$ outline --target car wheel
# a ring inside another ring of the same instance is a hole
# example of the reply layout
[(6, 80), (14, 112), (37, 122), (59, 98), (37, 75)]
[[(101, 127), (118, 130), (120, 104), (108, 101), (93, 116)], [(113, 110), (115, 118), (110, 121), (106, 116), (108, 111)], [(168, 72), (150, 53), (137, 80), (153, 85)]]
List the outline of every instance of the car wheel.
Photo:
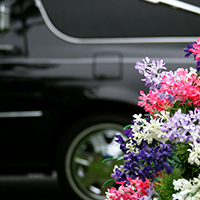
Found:
[[(107, 191), (107, 187), (111, 187), (115, 183), (111, 183), (106, 187), (102, 188), (104, 182), (111, 178), (111, 174), (114, 166), (117, 162), (111, 161), (103, 163), (102, 162), (105, 158), (112, 157), (117, 157), (123, 154), (122, 153), (118, 145), (115, 141), (115, 135), (119, 134), (123, 135), (123, 127), (130, 122), (130, 117), (124, 116), (117, 113), (109, 114), (111, 113), (106, 113), (102, 114), (92, 115), (85, 117), (83, 119), (78, 121), (73, 125), (71, 129), (66, 132), (65, 135), (60, 144), (57, 156), (57, 169), (58, 177), (66, 193), (71, 194), (68, 189), (71, 188), (74, 192), (75, 196), (85, 200), (101, 200), (105, 199), (105, 192)], [(118, 164), (121, 162), (117, 160)]]

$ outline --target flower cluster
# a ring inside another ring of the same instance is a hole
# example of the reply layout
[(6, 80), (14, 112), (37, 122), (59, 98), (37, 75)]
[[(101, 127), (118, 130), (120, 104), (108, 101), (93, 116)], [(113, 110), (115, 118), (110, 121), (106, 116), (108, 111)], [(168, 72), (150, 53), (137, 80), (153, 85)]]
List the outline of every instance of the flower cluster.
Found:
[[(174, 106), (175, 102), (177, 102), (177, 101), (181, 104), (187, 103), (192, 104), (196, 106), (200, 106), (200, 93), (199, 89), (200, 83), (200, 77), (198, 77), (195, 69), (192, 68), (191, 67), (189, 73), (187, 69), (179, 68), (174, 73), (172, 72), (168, 72), (168, 73), (164, 71), (163, 72), (159, 74), (159, 83), (157, 78), (156, 78), (155, 82), (153, 78), (150, 87), (154, 86), (153, 87), (155, 89), (151, 89), (148, 94), (146, 94), (142, 91), (140, 91), (141, 96), (139, 98), (141, 101), (137, 104), (140, 106), (144, 106), (145, 111), (150, 113), (154, 113), (158, 111), (166, 110)], [(156, 85), (158, 86), (156, 88), (155, 85)], [(135, 68), (138, 68), (138, 64), (137, 67)]]
[(141, 90), (138, 105), (145, 108), (143, 109), (148, 113), (146, 118), (140, 114), (134, 114), (131, 123), (124, 128), (124, 132), (126, 139), (120, 135), (116, 135), (116, 142), (120, 144), (120, 149), (124, 152), (123, 161), (123, 165), (115, 165), (111, 176), (114, 181), (122, 185), (118, 189), (111, 187), (106, 194), (108, 199), (117, 200), (157, 200), (170, 199), (177, 200), (181, 199), (186, 200), (195, 200), (200, 199), (200, 78), (197, 73), (200, 69), (200, 37), (198, 40), (184, 49), (187, 57), (192, 54), (197, 62), (197, 67), (188, 69), (179, 68), (175, 71), (168, 71), (163, 60), (157, 61), (152, 61), (147, 57), (143, 59), (143, 62), (137, 62), (135, 68), (144, 76), (143, 80), (150, 91), (146, 94)]
[(112, 173), (110, 177), (113, 177), (115, 181), (119, 180), (124, 181), (126, 181), (126, 176), (130, 177), (133, 179), (140, 177), (145, 182), (146, 178), (151, 179), (155, 176), (154, 175), (161, 171), (165, 170), (169, 173), (173, 173), (172, 172), (173, 167), (168, 164), (166, 160), (171, 156), (172, 156), (172, 150), (173, 146), (169, 144), (160, 143), (158, 144), (154, 147), (149, 147), (145, 141), (137, 154), (135, 151), (131, 151), (123, 156), (125, 161), (124, 166), (119, 168), (118, 166), (115, 166), (113, 175)]
[(117, 182), (117, 184), (121, 184), (117, 191), (117, 189), (113, 187), (110, 188), (106, 194), (107, 200), (115, 199), (116, 200), (126, 199), (127, 200), (136, 199), (140, 199), (142, 200), (143, 196), (147, 196), (148, 194), (152, 196), (152, 194), (156, 193), (154, 189), (150, 187), (150, 182), (147, 178), (144, 182), (140, 179), (138, 179), (132, 180), (131, 178), (127, 178), (130, 183), (128, 183), (130, 184), (125, 186), (125, 182), (121, 181), (122, 182)]

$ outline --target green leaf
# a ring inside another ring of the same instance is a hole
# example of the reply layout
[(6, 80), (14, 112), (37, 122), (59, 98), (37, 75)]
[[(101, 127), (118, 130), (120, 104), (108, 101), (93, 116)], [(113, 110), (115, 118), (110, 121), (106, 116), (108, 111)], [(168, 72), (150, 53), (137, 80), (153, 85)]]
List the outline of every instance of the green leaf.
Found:
[(174, 174), (176, 178), (179, 178), (185, 171), (185, 169), (183, 168), (177, 168), (173, 170), (173, 176)]
[(110, 160), (118, 160), (116, 161), (121, 160), (123, 159), (122, 155), (121, 157), (117, 157), (109, 158), (104, 159), (102, 162), (103, 163)]
[(120, 157), (119, 158), (118, 156), (117, 161), (122, 160), (125, 158), (122, 156)]
[(131, 124), (127, 125), (122, 129), (124, 130), (128, 129), (133, 125)]
[(104, 187), (109, 183), (114, 181), (114, 179), (110, 179), (108, 180), (103, 184), (102, 189)]
[(159, 196), (159, 200), (169, 200), (169, 198), (168, 197), (164, 197), (161, 193)]
[(172, 158), (176, 161), (181, 163), (180, 159), (176, 156), (174, 155)]
[(103, 163), (110, 160), (115, 160), (119, 157), (115, 157), (111, 158), (107, 158), (102, 161), (102, 163)]
[(175, 164), (175, 161), (168, 158), (167, 161), (171, 164)]

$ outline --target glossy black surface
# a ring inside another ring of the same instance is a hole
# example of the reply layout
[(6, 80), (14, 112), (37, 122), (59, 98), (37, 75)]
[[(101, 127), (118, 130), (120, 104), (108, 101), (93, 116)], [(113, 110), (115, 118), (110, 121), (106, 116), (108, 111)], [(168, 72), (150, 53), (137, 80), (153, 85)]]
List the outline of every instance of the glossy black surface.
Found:
[[(155, 4), (140, 0), (133, 1), (131, 0), (95, 0), (97, 1), (89, 0), (81, 1), (83, 0), (59, 0), (59, 4), (53, 0), (42, 0), (42, 1), (51, 20), (56, 27), (64, 33), (71, 36), (81, 38), (101, 38), (124, 37), (149, 37), (172, 36), (189, 36), (196, 35), (200, 28), (196, 24), (200, 17), (196, 14), (193, 14), (184, 10), (174, 8), (165, 5), (161, 3)], [(199, 0), (189, 0), (188, 3), (198, 6), (200, 6)], [(188, 2), (184, 0), (183, 2)]]

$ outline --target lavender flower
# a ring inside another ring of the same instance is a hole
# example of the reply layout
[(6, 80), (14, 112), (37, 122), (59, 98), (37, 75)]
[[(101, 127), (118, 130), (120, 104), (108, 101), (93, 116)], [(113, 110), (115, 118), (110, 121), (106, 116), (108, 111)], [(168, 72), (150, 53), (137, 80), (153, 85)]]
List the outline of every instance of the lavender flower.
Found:
[(150, 186), (146, 191), (147, 191), (147, 195), (146, 196), (142, 196), (139, 200), (153, 200), (157, 198), (154, 198), (154, 196), (158, 196), (158, 194), (155, 189), (152, 183)]
[(175, 142), (175, 143), (179, 142), (183, 142), (183, 141), (187, 142), (189, 141), (193, 141), (192, 133), (193, 135), (194, 131), (198, 131), (199, 134), (200, 132), (200, 111), (197, 109), (194, 110), (194, 112), (192, 111), (189, 112), (189, 114), (182, 113), (181, 110), (180, 108), (179, 110), (175, 112), (174, 116), (168, 119), (168, 122), (165, 123), (161, 129), (161, 131), (163, 131), (167, 133), (163, 136), (169, 138), (169, 140)]
[(149, 86), (149, 88), (154, 90), (160, 87), (160, 83), (162, 79), (161, 79), (160, 75), (162, 70), (166, 70), (168, 68), (164, 67), (165, 63), (163, 63), (163, 60), (156, 60), (158, 61), (152, 60), (152, 63), (148, 57), (146, 57), (143, 59), (143, 63), (139, 62), (136, 63), (135, 68), (136, 69), (138, 70), (140, 74), (144, 75), (145, 78), (141, 80), (144, 81), (145, 81), (145, 86)]

